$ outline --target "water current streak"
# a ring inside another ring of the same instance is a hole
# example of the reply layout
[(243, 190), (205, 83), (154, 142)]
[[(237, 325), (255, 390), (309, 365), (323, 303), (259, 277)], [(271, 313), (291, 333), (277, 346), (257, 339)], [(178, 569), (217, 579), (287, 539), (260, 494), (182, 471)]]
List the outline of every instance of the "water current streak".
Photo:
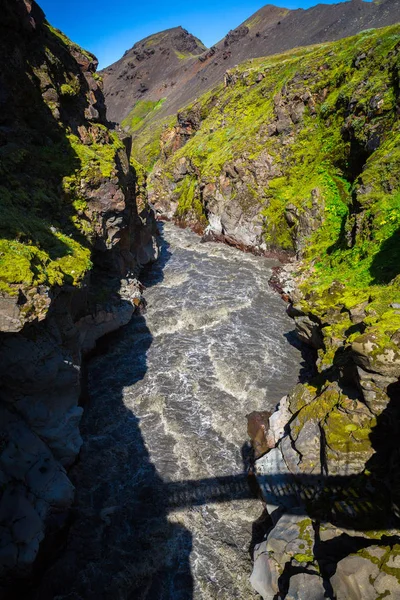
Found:
[(273, 261), (218, 244), (202, 244), (196, 235), (168, 224), (164, 225), (162, 258), (143, 278), (148, 306), (145, 314), (139, 315), (110, 342), (107, 351), (89, 364), (89, 400), (82, 426), (84, 441), (81, 459), (71, 474), (78, 493), (68, 543), (38, 589), (37, 599), (186, 600), (245, 600), (256, 597), (248, 582), (252, 567), (249, 552), (253, 526), (263, 508), (249, 491), (241, 450), (247, 439), (245, 415), (255, 410), (271, 410), (297, 380), (302, 356), (287, 340), (293, 324), (286, 315), (284, 303), (268, 286)]

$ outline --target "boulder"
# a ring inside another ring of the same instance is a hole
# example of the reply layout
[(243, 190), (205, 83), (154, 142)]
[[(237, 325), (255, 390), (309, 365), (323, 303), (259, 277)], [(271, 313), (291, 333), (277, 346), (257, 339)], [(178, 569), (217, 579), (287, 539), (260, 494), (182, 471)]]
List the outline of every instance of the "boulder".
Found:
[(305, 573), (304, 572), (293, 575), (290, 579), (289, 589), (287, 595), (285, 596), (285, 600), (324, 600), (326, 597), (324, 583), (322, 577), (316, 572), (313, 574), (309, 572)]
[(372, 329), (354, 340), (351, 346), (354, 362), (359, 366), (366, 371), (376, 373), (386, 377), (393, 378), (393, 382), (400, 378), (400, 349), (398, 345), (391, 340), (383, 333), (376, 329)]
[(257, 459), (274, 447), (275, 443), (274, 437), (270, 433), (270, 426), (269, 421), (270, 413), (266, 411), (264, 412), (253, 412), (247, 415), (248, 426), (247, 431), (252, 443), (255, 458)]
[(373, 561), (358, 555), (350, 555), (339, 562), (336, 569), (336, 573), (331, 578), (331, 585), (335, 591), (336, 599), (341, 600), (376, 600), (379, 595), (375, 587), (371, 584), (371, 580), (375, 580), (379, 574), (379, 568)]
[[(265, 541), (255, 547), (254, 558), (254, 567), (250, 580), (253, 587), (265, 600), (274, 600), (281, 591), (283, 586), (288, 585), (293, 597), (301, 599), (310, 597), (316, 600), (325, 597), (320, 593), (323, 588), (322, 579), (318, 574), (314, 564), (313, 548), (315, 541), (312, 521), (298, 514), (283, 514), (269, 533)], [(297, 578), (298, 570), (305, 567), (311, 573), (307, 577)], [(304, 592), (304, 596), (298, 595)]]
[(20, 315), (20, 309), (18, 301), (18, 295), (12, 296), (0, 295), (0, 331), (9, 332), (9, 333), (16, 332), (20, 331), (23, 325), (23, 320)]
[(62, 466), (56, 460), (46, 444), (35, 434), (31, 431), (21, 417), (0, 406), (0, 438), (2, 442), (0, 453), (0, 478), (3, 488), (3, 493), (0, 499), (0, 521), (2, 525), (0, 541), (0, 575), (12, 573), (22, 576), (27, 574), (38, 552), (40, 543), (44, 537), (46, 521), (54, 511), (65, 511), (70, 507), (74, 497), (74, 488)]
[(295, 323), (296, 331), (297, 335), (301, 341), (309, 345), (318, 350), (323, 348), (323, 337), (321, 333), (320, 325), (316, 322), (311, 320), (310, 316), (299, 316), (295, 318)]

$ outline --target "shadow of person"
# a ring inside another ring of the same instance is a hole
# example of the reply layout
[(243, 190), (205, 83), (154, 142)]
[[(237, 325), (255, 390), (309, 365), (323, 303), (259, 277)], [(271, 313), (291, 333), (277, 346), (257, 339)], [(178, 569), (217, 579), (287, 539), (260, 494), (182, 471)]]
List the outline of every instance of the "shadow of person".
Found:
[(300, 350), (302, 358), (301, 366), (298, 377), (299, 383), (305, 383), (314, 377), (317, 373), (316, 365), (317, 355), (317, 351), (311, 346), (306, 344), (299, 339), (295, 330), (291, 330), (283, 335), (290, 345), (299, 350)]
[(140, 421), (124, 403), (123, 391), (142, 379), (147, 371), (146, 354), (152, 342), (152, 337), (143, 315), (136, 315), (125, 329), (123, 339), (112, 344), (106, 355), (93, 359), (89, 367), (90, 405), (83, 418), (82, 433), (85, 441), (79, 462), (69, 474), (76, 488), (76, 499), (67, 540), (53, 566), (47, 571), (33, 597), (44, 599), (55, 598), (162, 600), (188, 600), (192, 598), (193, 588), (189, 559), (192, 546), (191, 533), (180, 525), (169, 522), (167, 516), (168, 500), (164, 483), (152, 463), (140, 429)]
[[(390, 512), (394, 513), (397, 518), (400, 518), (400, 450), (398, 442), (400, 435), (400, 380), (388, 386), (387, 393), (390, 400), (387, 406), (377, 418), (377, 422), (370, 435), (371, 444), (375, 452), (371, 458), (366, 464), (366, 469), (369, 473), (374, 486), (381, 489), (385, 498), (385, 502)], [(396, 524), (399, 526), (400, 522)]]
[(373, 278), (373, 283), (378, 284), (387, 284), (395, 278), (400, 272), (400, 228), (395, 230), (391, 236), (383, 242), (379, 251), (374, 257), (370, 267), (370, 273)]
[[(66, 538), (60, 539), (58, 547), (52, 549), (51, 564), (47, 563), (25, 596), (43, 600), (57, 598), (81, 599), (190, 600), (194, 594), (189, 559), (192, 548), (192, 536), (186, 528), (168, 520), (168, 495), (166, 487), (152, 462), (140, 429), (140, 421), (129, 407), (125, 397), (136, 383), (144, 377), (147, 371), (147, 354), (153, 339), (144, 314), (136, 313), (129, 324), (117, 333), (111, 334), (100, 342), (97, 355), (93, 356), (87, 367), (88, 389), (88, 405), (81, 424), (81, 430), (84, 441), (79, 460), (70, 472), (70, 477), (76, 488), (76, 499), (71, 515)], [(162, 280), (164, 267), (170, 256), (169, 245), (161, 236), (161, 260), (147, 270), (143, 278), (147, 287)]]

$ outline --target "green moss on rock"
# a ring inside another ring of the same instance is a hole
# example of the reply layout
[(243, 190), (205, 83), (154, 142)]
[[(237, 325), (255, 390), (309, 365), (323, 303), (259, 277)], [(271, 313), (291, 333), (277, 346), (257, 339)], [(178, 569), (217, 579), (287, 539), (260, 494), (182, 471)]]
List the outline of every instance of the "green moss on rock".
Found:
[(142, 127), (146, 118), (151, 113), (160, 109), (165, 100), (166, 99), (160, 99), (159, 101), (145, 100), (140, 100), (136, 102), (133, 108), (125, 119), (121, 123), (122, 128), (126, 130), (130, 133), (134, 133)]
[[(79, 286), (92, 266), (91, 258), (95, 224), (90, 219), (90, 196), (86, 190), (94, 190), (117, 173), (117, 153), (124, 150), (124, 146), (115, 133), (109, 133), (104, 124), (87, 122), (84, 113), (89, 104), (86, 76), (90, 76), (96, 65), (96, 57), (78, 47), (59, 31), (46, 23), (38, 25), (34, 37), (25, 36), (18, 45), (20, 54), (25, 57), (24, 68), (19, 71), (19, 79), (15, 79), (15, 65), (5, 63), (2, 75), (6, 91), (13, 100), (4, 104), (3, 116), (13, 129), (1, 133), (0, 154), (0, 291), (13, 296), (40, 285), (50, 288), (66, 284)], [(77, 99), (72, 105), (69, 98)]]
[[(264, 238), (268, 246), (293, 250), (295, 233), (287, 218), (287, 206), (293, 206), (304, 221), (311, 223), (309, 231), (305, 231), (302, 252), (308, 276), (303, 288), (324, 293), (337, 279), (346, 285), (341, 301), (348, 305), (368, 295), (369, 289), (383, 287), (397, 276), (400, 259), (400, 172), (400, 133), (396, 108), (396, 81), (392, 74), (398, 69), (398, 45), (400, 38), (400, 26), (395, 26), (367, 31), (346, 40), (291, 51), (279, 56), (257, 59), (229, 71), (225, 86), (220, 85), (196, 100), (196, 108), (201, 116), (200, 129), (192, 134), (185, 145), (157, 166), (166, 179), (171, 179), (180, 161), (185, 158), (192, 165), (199, 183), (217, 183), (226, 166), (239, 159), (251, 166), (263, 152), (268, 152), (277, 168), (265, 186), (253, 195), (252, 205), (245, 208), (259, 212), (264, 224)], [(318, 215), (312, 216), (312, 196), (318, 190)], [(396, 299), (398, 287), (392, 289), (392, 301)], [(252, 194), (248, 194), (245, 201), (251, 203)], [(362, 54), (367, 56), (361, 61), (356, 60)]]

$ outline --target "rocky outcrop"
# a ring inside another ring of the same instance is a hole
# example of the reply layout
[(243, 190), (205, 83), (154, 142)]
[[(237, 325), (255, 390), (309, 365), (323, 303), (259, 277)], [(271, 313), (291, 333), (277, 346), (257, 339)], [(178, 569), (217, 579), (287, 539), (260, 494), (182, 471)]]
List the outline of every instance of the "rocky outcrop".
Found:
[[(340, 305), (339, 298), (345, 286), (336, 283), (327, 292), (323, 300), (310, 292), (306, 301), (301, 292), (303, 276), (297, 278), (298, 291), (292, 292), (293, 305), (287, 310), (294, 320), (299, 337), (318, 352), (317, 367), (318, 375), (297, 386), (280, 404), (269, 420), (269, 428), (265, 432), (264, 454), (256, 459), (255, 470), (266, 505), (274, 526), (264, 542), (256, 548), (252, 584), (265, 599), (306, 597), (325, 598), (324, 589), (333, 598), (379, 598), (381, 593), (398, 598), (399, 577), (395, 566), (399, 550), (400, 534), (398, 520), (400, 500), (398, 482), (400, 465), (396, 443), (399, 414), (397, 402), (400, 395), (400, 370), (397, 358), (399, 351), (396, 309), (389, 305), (379, 309), (387, 311), (385, 318), (367, 318), (377, 310), (378, 302), (372, 298), (361, 303), (354, 300), (347, 306)], [(259, 446), (258, 437), (253, 435), (256, 453)], [(293, 266), (283, 269), (287, 277)]]
[[(175, 166), (173, 179), (166, 178), (163, 164), (157, 165), (151, 177), (152, 186), (148, 196), (158, 213), (181, 217), (188, 225), (195, 225), (197, 221), (208, 223), (207, 232), (224, 236), (240, 247), (250, 247), (262, 251), (267, 249), (263, 236), (263, 224), (260, 215), (260, 203), (255, 200), (261, 196), (270, 179), (281, 175), (281, 171), (266, 150), (253, 161), (249, 153), (245, 153), (238, 159), (225, 164), (221, 173), (215, 181), (211, 181), (206, 177), (202, 178), (198, 170), (189, 159), (183, 156)], [(193, 185), (188, 185), (188, 193), (185, 194), (187, 182), (190, 177)], [(182, 148), (187, 139), (180, 143)]]
[(195, 104), (193, 107), (186, 111), (179, 112), (177, 116), (177, 124), (174, 128), (165, 130), (161, 136), (160, 140), (161, 152), (161, 156), (166, 159), (184, 146), (191, 136), (200, 128), (201, 120), (201, 114), (199, 109)]
[(65, 524), (75, 491), (68, 477), (68, 469), (77, 457), (82, 442), (78, 428), (83, 409), (80, 402), (82, 360), (100, 337), (127, 323), (135, 310), (143, 301), (142, 288), (136, 279), (142, 264), (156, 259), (158, 252), (155, 220), (147, 204), (138, 212), (136, 201), (137, 181), (123, 142), (107, 128), (103, 95), (96, 71), (97, 61), (48, 24), (36, 2), (4, 0), (2, 6), (0, 53), (2, 68), (0, 79), (0, 170), (1, 174), (0, 269), (0, 572), (5, 591), (14, 577), (29, 575), (46, 533), (57, 531)]
[[(295, 514), (283, 514), (264, 543), (258, 545), (254, 556), (255, 564), (251, 579), (252, 585), (263, 598), (269, 600), (278, 597), (283, 597), (292, 599), (311, 598), (315, 600), (322, 600), (325, 596), (324, 583), (317, 566), (312, 565), (314, 537), (313, 524), (309, 518)], [(283, 582), (284, 571), (288, 564), (293, 571), (290, 578)], [(304, 567), (307, 563), (307, 573)]]

